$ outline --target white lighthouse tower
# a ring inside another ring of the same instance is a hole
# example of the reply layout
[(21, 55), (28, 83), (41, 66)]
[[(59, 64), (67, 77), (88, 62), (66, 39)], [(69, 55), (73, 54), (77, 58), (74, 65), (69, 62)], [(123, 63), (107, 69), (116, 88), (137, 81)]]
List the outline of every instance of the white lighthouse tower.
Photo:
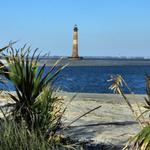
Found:
[(79, 59), (80, 58), (78, 52), (78, 28), (76, 24), (73, 29), (73, 41), (72, 54), (72, 58), (77, 59)]

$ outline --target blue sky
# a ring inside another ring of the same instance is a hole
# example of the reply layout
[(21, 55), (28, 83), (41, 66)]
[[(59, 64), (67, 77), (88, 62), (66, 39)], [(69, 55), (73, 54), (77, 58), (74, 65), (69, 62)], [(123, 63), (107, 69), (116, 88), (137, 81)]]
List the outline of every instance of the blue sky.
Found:
[(72, 29), (75, 23), (79, 28), (79, 54), (83, 56), (145, 56), (150, 57), (150, 8), (150, 0), (23, 0), (0, 0), (0, 21), (1, 19), (0, 28), (0, 47), (4, 46), (11, 40), (19, 40), (18, 44), (15, 46), (19, 47), (26, 43), (32, 46), (32, 48), (39, 48), (43, 53), (50, 52), (52, 55), (67, 56), (71, 55), (72, 45)]

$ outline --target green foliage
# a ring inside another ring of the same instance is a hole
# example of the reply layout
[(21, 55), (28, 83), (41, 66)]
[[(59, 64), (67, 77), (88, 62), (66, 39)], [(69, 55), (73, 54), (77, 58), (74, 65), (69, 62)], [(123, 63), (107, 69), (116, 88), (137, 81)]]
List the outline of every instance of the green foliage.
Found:
[[(51, 86), (51, 84), (54, 79), (59, 73), (63, 68), (65, 66), (57, 66), (58, 62), (52, 67), (50, 71), (44, 75), (45, 67), (46, 67), (45, 63), (39, 70), (38, 64), (39, 60), (39, 55), (35, 57), (37, 50), (37, 48), (34, 52), (30, 58), (30, 54), (31, 56), (30, 47), (28, 48), (27, 49), (25, 45), (24, 47), (18, 50), (14, 49), (13, 48), (9, 49), (8, 54), (5, 58), (8, 66), (3, 65), (3, 66), (0, 70), (0, 74), (12, 82), (14, 86), (16, 91), (16, 95), (9, 93), (10, 97), (14, 101), (12, 113), (14, 120), (18, 122), (23, 119), (26, 123), (28, 127), (30, 129), (34, 127), (41, 126), (39, 122), (43, 123), (40, 118), (40, 120), (37, 125), (37, 121), (41, 115), (41, 113), (43, 117), (45, 112), (45, 116), (48, 116), (47, 111), (51, 111), (49, 110), (43, 109), (47, 102), (50, 106), (51, 105), (53, 100), (56, 100), (56, 98), (54, 99), (49, 95), (47, 100), (42, 100), (42, 104), (38, 99), (43, 95), (41, 95), (43, 91), (47, 86)], [(53, 92), (51, 88), (50, 87), (49, 91), (51, 94)], [(44, 123), (43, 126), (45, 126)]]
[(145, 127), (131, 140), (130, 146), (131, 145), (133, 145), (129, 148), (127, 149), (136, 150), (150, 150), (150, 125), (149, 125)]
[(148, 75), (146, 75), (146, 88), (147, 98), (146, 96), (145, 101), (146, 103), (144, 107), (148, 110), (146, 111), (150, 111), (150, 76)]
[(4, 120), (6, 121), (1, 121), (0, 126), (0, 132), (1, 130), (0, 139), (0, 150), (48, 150), (53, 149), (53, 147), (49, 145), (49, 144), (45, 139), (43, 135), (39, 132), (38, 133), (34, 130), (30, 131), (26, 128), (26, 126), (22, 121), (19, 125), (13, 120), (8, 121)]
[(25, 46), (19, 50), (13, 49), (12, 46), (8, 46), (11, 47), (6, 55), (4, 55), (7, 63), (7, 65), (1, 64), (0, 71), (0, 75), (4, 77), (12, 82), (15, 88), (16, 92), (15, 94), (8, 92), (9, 95), (14, 102), (13, 104), (5, 105), (11, 108), (9, 116), (8, 117), (1, 107), (0, 108), (5, 120), (0, 122), (0, 128), (1, 132), (0, 137), (0, 149), (5, 150), (13, 149), (22, 150), (44, 150), (55, 149), (63, 150), (68, 149), (73, 149), (73, 146), (70, 145), (67, 140), (63, 138), (59, 135), (55, 133), (61, 129), (61, 121), (62, 115), (66, 108), (62, 109), (62, 99), (54, 94), (54, 91), (51, 85), (54, 79), (65, 66), (57, 66), (59, 62), (58, 60), (45, 76), (44, 72), (46, 65), (44, 64), (40, 69), (38, 65), (39, 59), (39, 55), (35, 57), (37, 49), (34, 52), (31, 58), (30, 55), (30, 49)]
[[(130, 145), (132, 145), (131, 149), (138, 150), (150, 150), (150, 124), (148, 123), (135, 137), (134, 136), (132, 140), (131, 138)], [(150, 76), (148, 75), (146, 75), (146, 89), (147, 97), (145, 97), (145, 102), (146, 102), (144, 106), (144, 108), (147, 109), (143, 112), (145, 113), (150, 111)]]
[(142, 129), (138, 134), (129, 140), (129, 144), (128, 142), (127, 145), (124, 149), (139, 150), (150, 150), (150, 126), (149, 122), (147, 122), (143, 115), (145, 113), (149, 111), (150, 111), (150, 76), (147, 76), (147, 83), (146, 87), (147, 97), (145, 99), (146, 103), (144, 107), (146, 108), (146, 111), (142, 112), (139, 105), (135, 99), (135, 103), (137, 104), (138, 111), (138, 115), (137, 113), (132, 106), (130, 102), (124, 93), (122, 87), (123, 87), (123, 83), (122, 85), (123, 82), (126, 87), (127, 85), (123, 79), (120, 75), (116, 75), (118, 76), (112, 77), (110, 81), (114, 82), (113, 83), (110, 87), (110, 89), (114, 90), (117, 93), (121, 94), (124, 99), (128, 105), (129, 107), (136, 119), (139, 123), (141, 125)]
[(64, 111), (61, 107), (63, 99), (60, 98), (54, 95), (53, 90), (52, 91), (51, 87), (44, 88), (41, 94), (36, 100), (33, 106), (33, 108), (36, 114), (34, 118), (33, 119), (34, 124), (34, 128), (39, 129), (44, 132), (47, 131), (46, 133), (55, 134), (56, 131), (60, 128), (61, 124), (61, 118)]
[[(109, 80), (108, 81), (112, 83), (110, 87), (108, 88), (114, 91), (114, 93), (120, 94), (123, 98), (130, 109), (133, 115), (138, 122), (141, 127), (143, 127), (143, 126), (142, 122), (145, 121), (145, 120), (142, 113), (139, 105), (136, 101), (135, 99), (135, 104), (137, 105), (138, 111), (136, 111), (127, 97), (124, 93), (123, 88), (124, 85), (130, 92), (131, 94), (132, 92), (131, 90), (128, 86), (128, 85), (122, 77), (121, 75), (117, 75), (115, 76), (111, 76), (111, 79)], [(141, 117), (141, 118), (139, 117), (140, 115)]]
[(0, 139), (0, 150), (72, 150), (74, 149), (72, 145), (65, 143), (67, 144), (61, 144), (62, 138), (58, 136), (54, 136), (56, 137), (52, 140), (48, 141), (45, 137), (40, 131), (34, 130), (28, 130), (27, 126), (26, 125), (22, 120), (20, 124), (16, 123), (16, 121), (12, 120), (0, 120), (0, 132), (1, 130)]

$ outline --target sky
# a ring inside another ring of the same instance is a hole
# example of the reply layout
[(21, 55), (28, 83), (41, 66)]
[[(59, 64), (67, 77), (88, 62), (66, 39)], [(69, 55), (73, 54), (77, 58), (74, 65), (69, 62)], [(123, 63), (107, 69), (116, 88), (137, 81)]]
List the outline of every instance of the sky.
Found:
[(14, 41), (18, 40), (18, 42), (15, 46), (17, 49), (26, 43), (34, 49), (39, 48), (42, 53), (49, 53), (53, 56), (70, 56), (72, 52), (72, 48), (73, 28), (74, 24), (77, 24), (79, 29), (79, 55), (82, 56), (134, 56), (132, 57), (139, 56), (150, 57), (150, 0), (0, 0), (0, 47), (6, 46), (9, 41)]

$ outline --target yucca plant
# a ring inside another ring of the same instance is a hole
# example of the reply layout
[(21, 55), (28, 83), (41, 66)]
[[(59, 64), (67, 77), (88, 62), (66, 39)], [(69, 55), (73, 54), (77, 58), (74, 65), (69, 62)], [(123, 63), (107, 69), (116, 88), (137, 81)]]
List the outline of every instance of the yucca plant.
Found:
[(44, 88), (45, 88), (49, 85), (50, 86), (54, 79), (64, 67), (63, 65), (58, 66), (56, 65), (60, 62), (56, 62), (54, 66), (44, 75), (46, 64), (44, 64), (39, 70), (38, 63), (39, 59), (39, 55), (35, 57), (37, 50), (37, 48), (32, 55), (33, 56), (30, 56), (31, 52), (30, 47), (28, 48), (27, 49), (25, 45), (24, 47), (18, 50), (17, 50), (12, 47), (9, 49), (7, 55), (5, 55), (5, 59), (7, 63), (6, 67), (3, 63), (3, 67), (0, 70), (0, 74), (6, 78), (6, 79), (11, 81), (14, 86), (16, 92), (16, 96), (10, 93), (9, 94), (11, 98), (15, 103), (13, 105), (12, 116), (13, 114), (14, 119), (18, 122), (23, 119), (27, 124), (28, 127), (31, 128), (35, 125), (34, 122), (38, 114), (35, 109), (35, 104), (38, 98), (42, 92)]
[[(51, 149), (60, 149), (58, 150), (74, 149), (75, 145), (70, 145), (70, 141), (65, 138), (59, 134), (55, 134), (58, 130), (61, 131), (61, 119), (63, 114), (66, 109), (66, 107), (62, 109), (62, 98), (55, 95), (52, 87), (52, 83), (59, 73), (65, 66), (56, 66), (59, 62), (58, 60), (46, 75), (44, 73), (46, 65), (45, 64), (40, 68), (38, 67), (39, 55), (36, 58), (35, 56), (37, 50), (35, 50), (31, 58), (30, 55), (30, 48), (26, 49), (26, 45), (20, 50), (16, 50), (12, 48), (8, 51), (7, 55), (4, 55), (7, 62), (7, 65), (2, 64), (0, 70), (0, 74), (8, 80), (10, 80), (14, 86), (16, 93), (14, 94), (8, 93), (11, 98), (14, 102), (14, 104), (6, 104), (7, 107), (11, 107), (11, 113), (8, 117), (1, 107), (0, 108), (6, 121), (0, 125), (2, 131), (0, 138), (0, 148), (5, 149), (21, 149), (19, 150), (28, 149), (44, 149), (42, 150)], [(15, 143), (12, 147), (10, 146)]]
[[(131, 146), (130, 150), (131, 149), (138, 150), (150, 150), (150, 120), (148, 123), (147, 121), (147, 126), (142, 129), (135, 137), (133, 137), (129, 143)], [(146, 75), (146, 89), (147, 97), (145, 97), (145, 100), (146, 104), (144, 106), (145, 110), (146, 109), (143, 113), (149, 112), (150, 110), (150, 76), (148, 75)]]
[(34, 128), (39, 129), (47, 135), (49, 136), (49, 138), (53, 136), (56, 132), (56, 131), (60, 129), (62, 123), (61, 120), (63, 114), (65, 110), (65, 108), (62, 108), (63, 100), (61, 97), (59, 97), (52, 92), (53, 91), (51, 86), (44, 88), (42, 92), (38, 98), (36, 100), (33, 106), (33, 110), (34, 109), (36, 114), (33, 119), (34, 124)]
[(142, 122), (146, 121), (145, 120), (142, 113), (141, 109), (139, 105), (135, 100), (135, 102), (138, 108), (138, 113), (135, 111), (132, 105), (127, 97), (124, 92), (123, 87), (124, 86), (129, 90), (131, 94), (132, 94), (132, 93), (131, 89), (130, 89), (125, 81), (121, 75), (114, 75), (110, 77), (112, 78), (107, 81), (111, 82), (111, 84), (109, 88), (110, 89), (114, 91), (114, 93), (119, 94), (121, 95), (130, 109), (133, 114), (133, 115), (140, 125), (142, 128), (143, 126)]
[(130, 139), (128, 145), (123, 149), (126, 150), (150, 150), (150, 125), (148, 125), (142, 129), (137, 135)]
[(146, 112), (150, 111), (150, 76), (148, 75), (146, 75), (146, 89), (147, 97), (145, 97), (145, 101), (146, 103), (144, 107), (146, 108)]
[(145, 99), (146, 104), (145, 104), (144, 108), (146, 109), (143, 113), (135, 99), (135, 101), (139, 109), (139, 114), (136, 113), (130, 102), (124, 93), (123, 88), (122, 90), (123, 85), (127, 86), (128, 89), (127, 83), (124, 80), (120, 75), (115, 75), (117, 76), (112, 76), (110, 80), (108, 81), (112, 81), (112, 86), (111, 84), (110, 89), (119, 94), (121, 94), (131, 110), (133, 114), (138, 121), (142, 128), (140, 132), (136, 135), (130, 139), (129, 140), (129, 141), (125, 147), (124, 150), (126, 149), (135, 150), (150, 150), (150, 122), (147, 122), (143, 115), (145, 113), (150, 111), (150, 76), (146, 75), (146, 89), (147, 97)]

